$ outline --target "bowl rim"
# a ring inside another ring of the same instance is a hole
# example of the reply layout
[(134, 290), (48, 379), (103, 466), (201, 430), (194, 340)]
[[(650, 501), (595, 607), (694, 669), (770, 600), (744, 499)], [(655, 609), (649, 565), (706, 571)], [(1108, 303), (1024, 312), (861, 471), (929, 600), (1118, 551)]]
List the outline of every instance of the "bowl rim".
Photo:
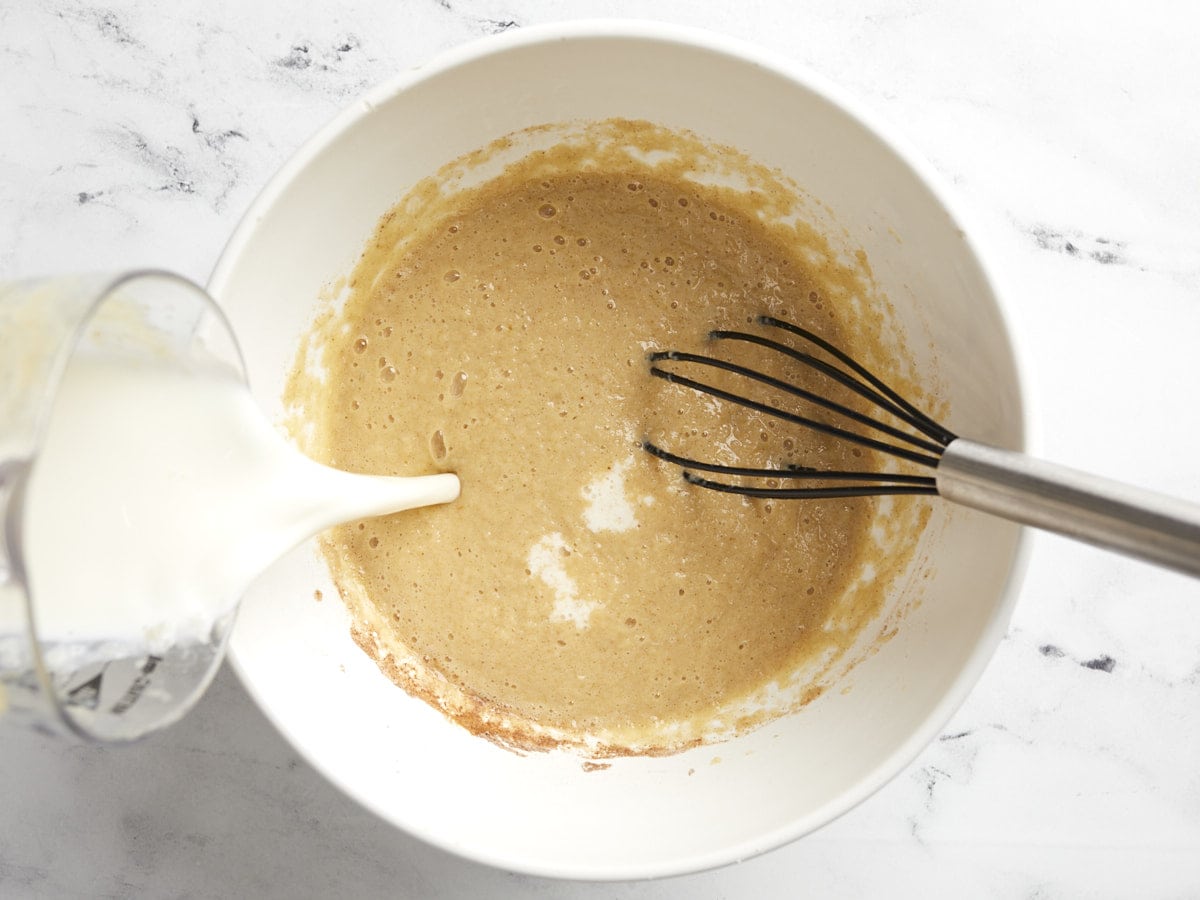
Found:
[[(245, 212), (219, 256), (206, 287), (219, 304), (236, 263), (268, 210), (284, 195), (298, 175), (331, 143), (388, 99), (438, 75), (484, 58), (539, 44), (577, 40), (633, 40), (705, 50), (765, 70), (818, 95), (875, 136), (930, 193), (959, 232), (966, 252), (977, 266), (999, 318), (1000, 338), (1011, 360), (1024, 446), (1037, 443), (1031, 433), (1029, 382), (1030, 372), (1028, 357), (1013, 343), (1011, 323), (991, 269), (972, 237), (970, 218), (945, 187), (941, 176), (893, 125), (835, 84), (787, 56), (753, 42), (698, 27), (651, 20), (598, 18), (531, 25), (479, 38), (438, 52), (425, 62), (397, 74), (366, 91), (323, 125), (277, 170)], [(788, 823), (717, 851), (676, 856), (645, 864), (618, 867), (555, 863), (544, 858), (517, 858), (478, 847), (466, 847), (413, 827), (396, 823), (382, 804), (351, 789), (340, 776), (315, 759), (257, 691), (240, 662), (233, 641), (227, 657), (240, 682), (263, 714), (308, 763), (350, 798), (391, 825), (454, 855), (498, 868), (551, 878), (608, 881), (666, 877), (708, 870), (741, 861), (778, 848), (819, 829), (849, 812), (906, 770), (949, 721), (975, 687), (1007, 631), (1030, 557), (1031, 531), (1020, 528), (1004, 589), (959, 675), (910, 735), (834, 801)]]

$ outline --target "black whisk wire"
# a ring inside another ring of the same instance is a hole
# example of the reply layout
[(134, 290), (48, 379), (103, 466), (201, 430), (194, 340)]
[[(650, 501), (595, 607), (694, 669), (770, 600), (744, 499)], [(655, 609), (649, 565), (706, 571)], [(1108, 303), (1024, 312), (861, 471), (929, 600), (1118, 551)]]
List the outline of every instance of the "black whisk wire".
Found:
[[(956, 436), (916, 408), (861, 364), (811, 331), (773, 317), (761, 316), (757, 322), (793, 334), (833, 357), (849, 371), (774, 340), (744, 332), (717, 330), (710, 333), (710, 340), (747, 342), (778, 352), (858, 394), (925, 437), (919, 437), (798, 386), (714, 356), (662, 350), (650, 354), (651, 374), (671, 383), (930, 468), (936, 468), (942, 450)], [(782, 468), (752, 468), (710, 463), (679, 456), (645, 439), (642, 447), (656, 457), (683, 467), (686, 482), (708, 489), (761, 498), (796, 499), (844, 498), (890, 494), (937, 494), (935, 479), (929, 476), (863, 471), (830, 471), (790, 465)], [(656, 365), (661, 362), (690, 363), (722, 370), (791, 395), (909, 446), (891, 443), (736, 394)], [(726, 483), (697, 476), (693, 470), (735, 477), (779, 480), (780, 487)], [(786, 481), (820, 482), (819, 486), (782, 486)]]
[(875, 375), (843, 351), (809, 330), (785, 321), (770, 316), (762, 315), (757, 320), (760, 324), (784, 330), (818, 347), (845, 365), (891, 400), (897, 406), (906, 412), (911, 419), (901, 416), (944, 446), (956, 439), (956, 435), (917, 408)]
[[(898, 473), (822, 470), (797, 466), (780, 469), (737, 467), (705, 462), (684, 457), (669, 452), (646, 440), (642, 445), (645, 450), (663, 460), (683, 467), (685, 480), (692, 484), (710, 489), (757, 497), (782, 499), (855, 497), (885, 494), (937, 494), (934, 477)], [(693, 474), (691, 470), (715, 472), (730, 476), (787, 480), (870, 482), (866, 485), (850, 485), (791, 488), (750, 487), (723, 483), (701, 478)]]
[[(877, 440), (849, 430), (781, 409), (775, 406), (750, 399), (652, 365), (651, 374), (669, 382), (680, 385), (813, 430), (831, 436), (894, 455), (922, 465), (936, 466), (937, 457), (916, 452), (907, 448)], [(650, 357), (651, 363), (667, 360), (681, 362), (689, 361), (698, 362), (724, 369), (736, 368), (709, 357), (667, 351), (653, 353)], [(937, 445), (931, 445), (933, 453), (941, 450)]]
[[(661, 361), (690, 362), (727, 371), (764, 384), (807, 401), (932, 454), (938, 454), (944, 445), (924, 440), (858, 412), (834, 401), (800, 387), (728, 361), (705, 355), (674, 351), (653, 352), (649, 358), (652, 363)], [(735, 395), (653, 366), (651, 371), (654, 375), (775, 416), (853, 441), (858, 442), (863, 436), (783, 411), (775, 407)], [(709, 336), (715, 339), (749, 339), (755, 343), (793, 355), (793, 351), (783, 345), (738, 332), (714, 332)], [(804, 354), (796, 354), (806, 363), (824, 364)], [(887, 401), (869, 391), (867, 397), (878, 404)], [(845, 374), (833, 369), (839, 382), (844, 378), (851, 380)], [(893, 410), (889, 404), (886, 409), (906, 421), (899, 411)], [(867, 389), (860, 384), (853, 382), (857, 393)], [(875, 449), (884, 449), (885, 445), (879, 444)]]

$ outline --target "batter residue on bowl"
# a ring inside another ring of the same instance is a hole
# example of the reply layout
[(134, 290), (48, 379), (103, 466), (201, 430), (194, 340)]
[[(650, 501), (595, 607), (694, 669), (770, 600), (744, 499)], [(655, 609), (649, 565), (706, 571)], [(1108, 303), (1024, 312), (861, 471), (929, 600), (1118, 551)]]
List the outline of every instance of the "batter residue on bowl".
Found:
[[(741, 327), (765, 311), (816, 329), (857, 356), (877, 359), (886, 312), (872, 291), (866, 260), (841, 257), (795, 215), (803, 201), (782, 181), (731, 150), (644, 123), (613, 120), (571, 130), (535, 129), (461, 160), (418, 187), (383, 218), (343, 290), (341, 304), (326, 311), (301, 351), (289, 390), (296, 434), (310, 454), (337, 467), (375, 473), (458, 472), (464, 491), (455, 504), (345, 525), (326, 536), (322, 548), (355, 623), (355, 638), (395, 681), (477, 732), (513, 748), (580, 747), (593, 755), (668, 752), (742, 729), (813, 699), (838, 656), (879, 613), (884, 591), (909, 560), (917, 530), (881, 519), (879, 500), (792, 502), (749, 500), (692, 488), (638, 447), (644, 435), (680, 452), (754, 465), (769, 461), (861, 468), (857, 450), (741, 409), (732, 410), (649, 377), (645, 354), (662, 347), (700, 350), (708, 329)], [(906, 514), (924, 516), (925, 506), (914, 500)]]

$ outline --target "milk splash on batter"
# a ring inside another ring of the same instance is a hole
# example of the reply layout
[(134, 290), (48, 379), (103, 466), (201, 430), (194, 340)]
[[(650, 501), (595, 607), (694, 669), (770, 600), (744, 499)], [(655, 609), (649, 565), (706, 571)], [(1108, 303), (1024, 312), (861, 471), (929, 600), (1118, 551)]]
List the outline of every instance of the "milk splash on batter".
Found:
[(591, 532), (624, 532), (636, 527), (637, 521), (634, 508), (628, 499), (625, 486), (625, 476), (635, 462), (632, 456), (612, 466), (609, 472), (593, 481), (583, 489), (582, 495), (588, 504), (584, 512), (585, 523)]
[(571, 622), (579, 629), (586, 628), (590, 617), (597, 604), (580, 598), (577, 583), (566, 573), (565, 560), (571, 552), (561, 533), (555, 532), (540, 539), (528, 552), (528, 565), (531, 573), (554, 591), (555, 603), (548, 619), (553, 622)]

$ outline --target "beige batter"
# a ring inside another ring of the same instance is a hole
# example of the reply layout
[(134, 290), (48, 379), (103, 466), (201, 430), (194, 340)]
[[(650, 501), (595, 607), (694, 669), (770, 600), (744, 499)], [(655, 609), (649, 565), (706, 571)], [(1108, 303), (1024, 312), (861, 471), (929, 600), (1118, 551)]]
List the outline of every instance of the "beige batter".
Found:
[[(878, 612), (887, 571), (905, 560), (879, 554), (870, 536), (878, 500), (795, 502), (749, 500), (686, 486), (678, 469), (652, 458), (638, 446), (643, 436), (678, 452), (743, 465), (791, 462), (834, 468), (862, 467), (858, 451), (757, 414), (722, 405), (649, 377), (645, 353), (658, 347), (700, 351), (709, 328), (741, 328), (763, 311), (809, 326), (850, 351), (869, 355), (878, 317), (844, 321), (849, 297), (867, 290), (863, 262), (838, 261), (815, 233), (765, 217), (779, 197), (700, 185), (688, 173), (699, 143), (637, 122), (593, 124), (583, 138), (526, 158), (483, 184), (446, 194), (427, 182), (383, 220), (348, 283), (346, 304), (320, 321), (293, 378), (290, 400), (305, 411), (309, 450), (336, 467), (375, 473), (457, 472), (464, 490), (455, 504), (345, 525), (327, 536), (324, 553), (356, 622), (356, 638), (393, 679), (475, 730), (516, 749), (576, 744), (595, 754), (675, 751), (731, 726), (742, 727), (783, 711), (746, 703), (770, 684), (784, 685), (806, 661), (834, 658)], [(740, 361), (766, 368), (778, 361), (737, 348)], [(674, 156), (651, 167), (645, 154), (667, 145)], [(793, 695), (793, 707), (820, 692), (812, 685)], [(866, 564), (876, 571), (871, 584), (860, 583)], [(313, 378), (315, 349), (326, 372)]]

